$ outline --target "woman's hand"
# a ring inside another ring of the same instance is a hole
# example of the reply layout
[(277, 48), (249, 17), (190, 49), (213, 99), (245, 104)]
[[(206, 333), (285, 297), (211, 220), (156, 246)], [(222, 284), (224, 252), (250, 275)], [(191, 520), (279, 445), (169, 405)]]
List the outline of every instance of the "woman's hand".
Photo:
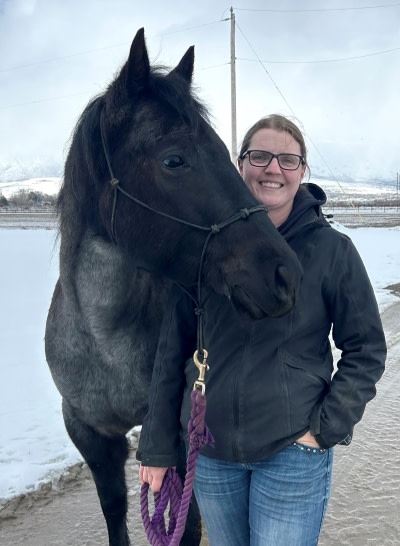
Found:
[(302, 437), (297, 439), (296, 441), (303, 444), (313, 447), (319, 448), (320, 447), (315, 438), (311, 433), (312, 432), (308, 431)]
[(139, 476), (141, 484), (148, 483), (151, 489), (154, 493), (160, 491), (163, 480), (166, 472), (168, 468), (155, 467), (151, 467), (145, 466), (140, 465), (139, 470)]

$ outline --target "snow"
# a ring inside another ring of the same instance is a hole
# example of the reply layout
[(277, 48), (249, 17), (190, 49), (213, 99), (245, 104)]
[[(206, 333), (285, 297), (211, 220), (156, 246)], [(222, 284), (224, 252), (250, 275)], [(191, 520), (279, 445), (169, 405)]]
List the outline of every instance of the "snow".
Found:
[[(64, 428), (61, 410), (61, 399), (53, 383), (45, 360), (43, 339), (47, 312), (58, 273), (58, 250), (55, 231), (43, 229), (0, 229), (0, 253), (2, 266), (0, 270), (0, 444), (0, 504), (17, 495), (37, 489), (42, 484), (59, 477), (67, 467), (81, 460), (80, 455), (70, 441)], [(335, 228), (349, 235), (353, 240), (363, 259), (375, 291), (380, 309), (386, 309), (396, 298), (384, 287), (400, 282), (400, 228), (362, 228), (350, 230), (334, 223)]]
[(0, 501), (36, 488), (40, 484), (61, 474), (66, 467), (76, 462), (80, 457), (64, 431), (61, 410), (61, 399), (54, 385), (45, 360), (43, 342), (46, 317), (52, 293), (58, 274), (58, 259), (54, 230), (8, 230), (0, 230), (0, 253), (2, 265), (0, 269), (0, 356)]

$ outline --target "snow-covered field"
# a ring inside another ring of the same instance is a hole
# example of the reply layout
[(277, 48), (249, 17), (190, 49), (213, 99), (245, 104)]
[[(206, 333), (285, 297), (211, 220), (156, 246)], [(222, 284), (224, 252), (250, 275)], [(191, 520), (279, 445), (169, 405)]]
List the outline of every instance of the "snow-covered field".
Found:
[[(18, 494), (34, 490), (43, 483), (59, 477), (66, 468), (81, 459), (65, 432), (61, 412), (60, 397), (53, 383), (45, 361), (43, 340), (46, 316), (52, 293), (58, 274), (58, 251), (54, 229), (0, 229), (0, 253), (2, 266), (0, 270), (0, 481), (0, 504)], [(381, 311), (386, 308), (397, 298), (385, 287), (400, 282), (400, 227), (390, 228), (360, 228), (352, 231), (336, 224), (335, 228), (345, 232), (351, 236), (363, 259), (370, 276)]]
[(58, 258), (54, 230), (8, 230), (0, 230), (0, 253), (2, 266), (0, 270), (0, 471), (0, 499), (7, 499), (21, 492), (33, 490), (41, 483), (61, 474), (65, 467), (79, 460), (79, 455), (67, 437), (63, 425), (59, 395), (53, 384), (45, 359), (43, 341), (46, 316), (52, 293), (58, 274)]

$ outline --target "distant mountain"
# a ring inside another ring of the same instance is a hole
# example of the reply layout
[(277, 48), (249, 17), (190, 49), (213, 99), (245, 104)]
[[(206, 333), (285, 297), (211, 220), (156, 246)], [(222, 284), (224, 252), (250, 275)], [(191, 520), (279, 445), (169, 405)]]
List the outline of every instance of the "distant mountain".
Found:
[(42, 177), (40, 178), (33, 178), (26, 180), (20, 180), (5, 182), (0, 182), (0, 194), (4, 195), (7, 199), (21, 190), (32, 191), (36, 191), (48, 195), (56, 195), (59, 191), (61, 183), (61, 177)]
[[(396, 180), (391, 178), (385, 177), (379, 177), (375, 176), (367, 177), (359, 177), (355, 178), (347, 175), (341, 175), (336, 177), (339, 182), (345, 182), (349, 184), (364, 184), (378, 186), (388, 186), (396, 188)], [(332, 175), (325, 175), (317, 173), (313, 174), (312, 178), (315, 179), (331, 181), (333, 180)]]
[(0, 189), (4, 182), (10, 182), (21, 181), (35, 178), (46, 177), (60, 177), (62, 173), (62, 167), (59, 162), (43, 161), (36, 161), (28, 163), (18, 162), (20, 161), (6, 162), (0, 161)]

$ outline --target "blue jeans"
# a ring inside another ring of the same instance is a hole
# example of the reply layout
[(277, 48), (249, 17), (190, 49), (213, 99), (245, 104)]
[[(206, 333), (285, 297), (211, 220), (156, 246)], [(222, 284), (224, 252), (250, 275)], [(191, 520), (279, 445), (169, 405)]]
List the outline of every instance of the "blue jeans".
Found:
[(295, 443), (269, 458), (253, 463), (232, 463), (199, 455), (196, 472), (194, 489), (199, 508), (207, 530), (210, 546), (310, 546), (317, 545), (330, 493), (333, 449), (322, 450), (311, 448), (303, 444)]

